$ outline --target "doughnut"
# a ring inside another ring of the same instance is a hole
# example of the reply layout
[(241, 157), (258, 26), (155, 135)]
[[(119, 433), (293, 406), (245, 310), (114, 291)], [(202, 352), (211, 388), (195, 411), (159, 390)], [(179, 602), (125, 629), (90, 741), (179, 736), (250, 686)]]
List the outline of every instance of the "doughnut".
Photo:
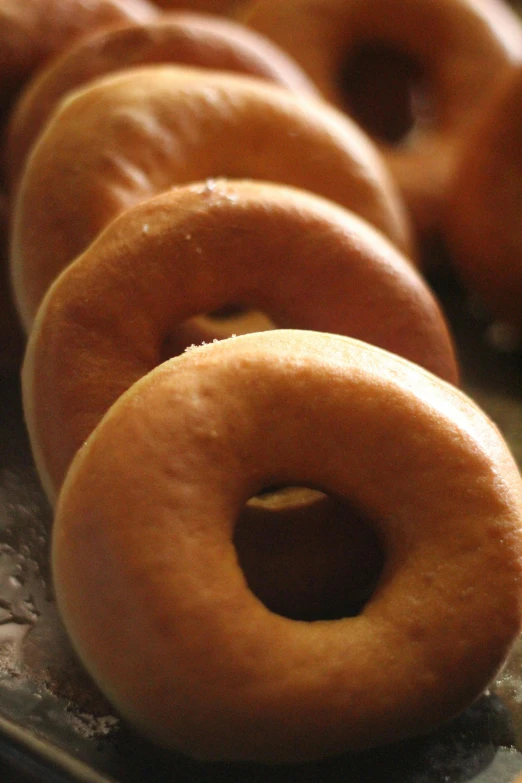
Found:
[(15, 205), (10, 259), (15, 299), (25, 329), (29, 329), (43, 295), (60, 271), (82, 252), (112, 219), (126, 209), (174, 185), (222, 176), (268, 180), (311, 190), (356, 212), (390, 237), (399, 248), (411, 254), (411, 236), (404, 206), (380, 157), (370, 140), (349, 120), (322, 101), (292, 94), (287, 89), (245, 76), (171, 66), (148, 66), (101, 78), (72, 94), (59, 106), (33, 148), (24, 171)]
[(18, 180), (21, 167), (36, 137), (57, 104), (71, 90), (107, 73), (142, 64), (171, 62), (194, 66), (247, 73), (271, 80), (295, 91), (317, 96), (318, 92), (299, 67), (280, 49), (262, 36), (233, 21), (200, 14), (180, 13), (167, 14), (147, 23), (105, 28), (81, 40), (67, 49), (65, 53), (51, 61), (27, 87), (14, 109), (6, 141), (6, 166), (11, 184)]
[(490, 101), (487, 108), (468, 133), (468, 143), (460, 156), (448, 201), (448, 208), (445, 218), (445, 234), (453, 263), (464, 284), (478, 296), (491, 317), (508, 325), (522, 337), (522, 234), (520, 220), (520, 206), (522, 198), (522, 67), (512, 72), (503, 82)]
[(186, 185), (143, 202), (114, 219), (86, 251), (64, 270), (50, 288), (37, 313), (26, 353), (23, 376), (25, 418), (39, 475), (50, 499), (54, 499), (74, 454), (111, 405), (133, 383), (163, 360), (164, 344), (188, 318), (233, 304), (264, 311), (276, 325), (346, 334), (371, 342), (419, 363), (451, 382), (458, 383), (458, 370), (451, 339), (436, 299), (416, 269), (377, 231), (353, 213), (308, 192), (270, 183), (224, 180)]
[(19, 88), (43, 62), (78, 38), (104, 26), (117, 22), (146, 21), (158, 15), (159, 10), (145, 0), (50, 0), (0, 0), (0, 100), (5, 99), (9, 92)]
[[(501, 667), (520, 629), (522, 581), (522, 488), (519, 472), (498, 430), (468, 397), (416, 365), (354, 339), (315, 332), (278, 330), (229, 339), (189, 351), (151, 371), (115, 402), (75, 458), (60, 495), (54, 522), (52, 569), (59, 609), (76, 651), (93, 678), (124, 717), (155, 742), (201, 759), (300, 762), (375, 746), (431, 731), (477, 698)], [(248, 589), (233, 543), (234, 525), (246, 499), (273, 483), (304, 485), (355, 505), (383, 542), (384, 566), (374, 591), (357, 616), (313, 622), (297, 621), (272, 612)]]
[(411, 129), (395, 144), (375, 139), (402, 192), (418, 231), (425, 236), (438, 230), (447, 190), (460, 146), (466, 143), (467, 129), (500, 75), (522, 58), (522, 29), (517, 14), (499, 0), (319, 0), (256, 0), (246, 5), (238, 18), (276, 42), (296, 59), (328, 100), (347, 112), (353, 111), (347, 84), (350, 80), (350, 68), (355, 59), (371, 47), (387, 51), (392, 61), (394, 53), (410, 63), (410, 71), (418, 73), (419, 84), (412, 85), (422, 93), (411, 98), (418, 105)]

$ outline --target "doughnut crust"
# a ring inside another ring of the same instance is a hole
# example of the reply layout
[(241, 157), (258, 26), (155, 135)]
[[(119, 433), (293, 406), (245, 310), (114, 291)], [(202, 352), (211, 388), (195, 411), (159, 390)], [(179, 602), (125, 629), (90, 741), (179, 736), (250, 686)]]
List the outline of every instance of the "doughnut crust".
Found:
[(452, 382), (458, 381), (458, 370), (451, 339), (436, 300), (417, 270), (381, 235), (357, 216), (326, 200), (297, 189), (266, 183), (221, 180), (181, 187), (142, 203), (114, 220), (91, 246), (56, 279), (38, 310), (26, 355), (23, 378), (25, 415), (40, 476), (51, 498), (57, 493), (73, 455), (118, 396), (163, 359), (165, 341), (180, 342), (180, 351), (187, 345), (179, 331), (187, 319), (234, 304), (266, 313), (274, 324), (347, 334), (376, 344), (418, 362)]
[(19, 178), (21, 169), (29, 150), (57, 104), (70, 91), (98, 77), (115, 71), (146, 64), (169, 62), (218, 70), (240, 72), (267, 79), (294, 91), (316, 96), (318, 92), (299, 66), (277, 46), (256, 32), (234, 21), (202, 14), (177, 12), (163, 15), (147, 23), (111, 26), (82, 39), (48, 64), (29, 84), (16, 105), (9, 123), (6, 141), (6, 165), (12, 189)]
[(24, 172), (16, 204), (11, 252), (11, 267), (16, 302), (24, 325), (28, 330), (41, 299), (59, 272), (87, 247), (112, 218), (141, 201), (178, 184), (222, 176), (268, 180), (310, 190), (352, 209), (389, 236), (401, 248), (411, 248), (409, 226), (401, 200), (373, 144), (346, 118), (322, 102), (294, 95), (284, 88), (239, 75), (170, 66), (150, 66), (99, 79), (62, 102), (33, 149)]
[[(519, 473), (497, 429), (465, 395), (406, 361), (348, 338), (324, 334), (278, 330), (231, 339), (194, 349), (152, 371), (114, 404), (77, 456), (66, 479), (56, 513), (53, 543), (53, 571), (59, 607), (75, 647), (94, 679), (124, 715), (155, 741), (199, 758), (295, 762), (373, 746), (431, 730), (477, 697), (501, 666), (520, 628), (522, 559), (522, 491)], [(348, 500), (364, 512), (383, 540), (385, 563), (379, 584), (357, 617), (307, 623), (272, 614), (247, 588), (232, 541), (235, 521), (244, 502), (263, 487), (275, 483), (308, 485)]]
[(397, 146), (376, 140), (412, 214), (416, 227), (425, 234), (439, 228), (454, 167), (461, 145), (467, 146), (467, 129), (500, 76), (522, 59), (522, 28), (518, 16), (501, 0), (330, 0), (255, 0), (244, 7), (239, 16), (247, 24), (273, 40), (292, 55), (329, 100), (344, 111), (350, 111), (349, 97), (344, 90), (343, 71), (349, 61), (364, 45), (383, 44), (411, 59), (421, 72), (431, 107), (427, 117), (421, 115), (409, 134)]

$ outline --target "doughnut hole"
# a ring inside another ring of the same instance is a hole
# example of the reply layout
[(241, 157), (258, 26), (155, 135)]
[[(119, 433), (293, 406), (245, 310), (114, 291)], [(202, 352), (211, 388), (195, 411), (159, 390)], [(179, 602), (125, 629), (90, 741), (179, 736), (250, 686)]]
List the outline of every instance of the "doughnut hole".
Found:
[(217, 320), (219, 322), (227, 319), (232, 318), (244, 313), (246, 309), (243, 305), (237, 304), (228, 304), (216, 310), (209, 314), (209, 318)]
[(392, 46), (377, 41), (365, 43), (355, 48), (341, 64), (338, 73), (338, 88), (344, 97), (346, 110), (368, 133), (379, 141), (393, 145), (400, 144), (418, 127), (429, 124), (435, 109), (428, 75), (416, 60)]
[(291, 619), (308, 621), (337, 619), (357, 615), (375, 590), (383, 565), (383, 551), (376, 532), (361, 512), (333, 497), (307, 487), (273, 487), (259, 493), (248, 501), (240, 515), (235, 530), (234, 540), (239, 562), (251, 591), (273, 612)]
[(207, 343), (249, 333), (265, 331), (275, 328), (275, 323), (264, 313), (244, 305), (231, 303), (224, 306), (210, 313), (196, 316), (187, 320), (178, 327), (174, 333), (167, 336), (163, 343), (161, 351), (162, 362), (178, 355), (191, 346)]

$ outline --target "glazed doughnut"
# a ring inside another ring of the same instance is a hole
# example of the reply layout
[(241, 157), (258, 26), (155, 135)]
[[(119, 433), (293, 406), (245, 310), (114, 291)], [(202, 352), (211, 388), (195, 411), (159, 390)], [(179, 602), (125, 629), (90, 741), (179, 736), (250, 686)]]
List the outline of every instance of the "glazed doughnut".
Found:
[(41, 298), (60, 270), (80, 254), (115, 216), (144, 199), (178, 184), (221, 176), (264, 179), (314, 191), (353, 210), (388, 235), (402, 249), (411, 252), (411, 237), (403, 204), (372, 142), (349, 120), (321, 101), (292, 94), (287, 89), (248, 77), (173, 66), (148, 66), (105, 77), (70, 95), (58, 109), (35, 144), (24, 171), (15, 208), (11, 260), (15, 298), (24, 326), (29, 329)]
[[(58, 605), (75, 648), (96, 682), (126, 718), (156, 742), (198, 758), (293, 762), (374, 746), (431, 730), (475, 700), (499, 670), (520, 629), (522, 580), (522, 490), (519, 472), (498, 430), (465, 395), (409, 362), (356, 340), (327, 334), (278, 330), (226, 340), (190, 351), (154, 369), (116, 402), (77, 455), (63, 487), (55, 517), (52, 563)], [(294, 483), (319, 489), (355, 504), (383, 541), (385, 562), (379, 583), (359, 616), (329, 621), (302, 623), (270, 612), (248, 589), (233, 544), (234, 523), (245, 501), (265, 485)]]
[(279, 326), (292, 326), (351, 335), (403, 355), (455, 383), (459, 375), (451, 340), (436, 300), (415, 268), (378, 232), (354, 214), (311, 193), (274, 184), (223, 180), (180, 187), (144, 202), (115, 219), (76, 261), (66, 268), (51, 287), (38, 312), (27, 349), (23, 375), (25, 417), (39, 474), (50, 499), (54, 498), (75, 453), (111, 405), (133, 383), (162, 361), (164, 344), (188, 318), (233, 304), (261, 309)]
[(159, 11), (145, 0), (53, 0), (0, 0), (0, 101), (5, 99), (9, 92), (19, 88), (42, 63), (78, 38), (104, 26), (117, 22), (146, 21), (158, 15)]
[(466, 142), (466, 131), (498, 77), (522, 58), (522, 29), (517, 15), (500, 0), (344, 0), (255, 0), (246, 6), (241, 19), (276, 42), (296, 59), (329, 100), (345, 111), (350, 111), (350, 95), (343, 89), (352, 60), (367, 46), (385, 46), (412, 61), (412, 66), (419, 70), (424, 101), (428, 96), (429, 109), (426, 113), (420, 112), (409, 134), (397, 144), (391, 145), (376, 139), (412, 213), (415, 224), (424, 235), (438, 227), (456, 157), (461, 144)]
[(453, 262), (464, 283), (475, 293), (479, 295), (490, 316), (511, 326), (522, 337), (522, 235), (520, 223), (520, 206), (522, 198), (522, 67), (516, 70), (506, 79), (495, 93), (487, 108), (468, 135), (468, 142), (460, 158), (450, 195), (445, 222), (445, 231)]
[(171, 13), (151, 22), (107, 28), (82, 39), (49, 64), (29, 85), (15, 107), (8, 130), (6, 142), (6, 166), (11, 184), (18, 180), (23, 162), (36, 137), (57, 104), (71, 90), (99, 76), (137, 65), (169, 62), (228, 71), (242, 72), (268, 79), (297, 92), (317, 96), (318, 92), (298, 65), (274, 44), (264, 37), (233, 21), (194, 13)]

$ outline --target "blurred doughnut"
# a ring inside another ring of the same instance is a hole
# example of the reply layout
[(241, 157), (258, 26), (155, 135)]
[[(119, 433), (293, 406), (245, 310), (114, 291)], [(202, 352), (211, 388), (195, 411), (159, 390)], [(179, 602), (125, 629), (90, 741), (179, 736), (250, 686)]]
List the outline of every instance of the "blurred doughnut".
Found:
[[(412, 125), (395, 144), (376, 139), (420, 231), (426, 235), (439, 227), (456, 159), (462, 144), (467, 145), (466, 131), (500, 76), (522, 58), (522, 28), (518, 16), (500, 0), (331, 0), (253, 0), (239, 15), (242, 20), (277, 43), (294, 57), (327, 98), (344, 111), (352, 112), (351, 98), (347, 83), (353, 80), (351, 69), (366, 47), (375, 47), (385, 56), (380, 68), (387, 80), (387, 67), (402, 69), (402, 89), (411, 115)], [(396, 84), (393, 111), (397, 111), (398, 89)]]
[(14, 216), (11, 263), (15, 299), (25, 328), (29, 329), (41, 299), (60, 271), (85, 249), (114, 217), (137, 203), (178, 184), (222, 176), (270, 180), (314, 191), (356, 212), (379, 229), (408, 254), (412, 246), (409, 225), (401, 199), (374, 145), (356, 125), (322, 101), (298, 96), (281, 87), (245, 76), (170, 66), (148, 66), (103, 78), (72, 94), (62, 103), (33, 148), (21, 180)]
[(12, 188), (19, 177), (23, 163), (35, 139), (56, 106), (70, 91), (100, 76), (137, 65), (168, 62), (193, 66), (246, 73), (273, 81), (294, 91), (317, 96), (318, 92), (297, 64), (274, 44), (259, 34), (233, 21), (192, 13), (173, 13), (164, 15), (152, 21), (102, 29), (75, 43), (60, 56), (54, 59), (30, 82), (14, 108), (6, 140), (6, 167)]
[(144, 21), (151, 19), (160, 12), (146, 0), (55, 0), (0, 0), (0, 101), (8, 93), (21, 85), (46, 60), (80, 37), (115, 22)]
[(522, 341), (522, 225), (521, 216), (522, 194), (522, 66), (506, 78), (473, 128), (468, 132), (466, 145), (461, 154), (452, 186), (445, 221), (445, 230), (452, 260), (463, 282), (480, 299), (490, 316), (514, 329)]

